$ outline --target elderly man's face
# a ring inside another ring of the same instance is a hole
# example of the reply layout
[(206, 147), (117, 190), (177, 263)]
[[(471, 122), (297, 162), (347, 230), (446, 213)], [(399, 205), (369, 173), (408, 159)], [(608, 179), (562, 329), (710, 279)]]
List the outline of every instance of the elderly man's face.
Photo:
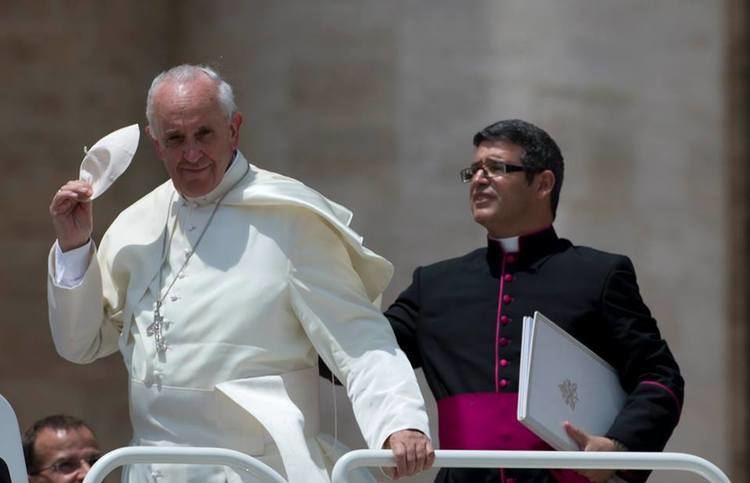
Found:
[(102, 454), (92, 432), (86, 426), (73, 429), (61, 430), (46, 428), (38, 433), (34, 447), (35, 460), (38, 473), (30, 476), (30, 483), (79, 483), (83, 481), (91, 466)]
[(177, 191), (186, 196), (197, 197), (209, 193), (220, 183), (238, 145), (239, 139), (239, 130), (242, 120), (241, 114), (235, 113), (230, 120), (222, 110), (219, 102), (215, 82), (206, 76), (202, 76), (186, 82), (166, 81), (158, 87), (153, 100), (155, 125), (148, 128), (159, 156), (164, 163)]

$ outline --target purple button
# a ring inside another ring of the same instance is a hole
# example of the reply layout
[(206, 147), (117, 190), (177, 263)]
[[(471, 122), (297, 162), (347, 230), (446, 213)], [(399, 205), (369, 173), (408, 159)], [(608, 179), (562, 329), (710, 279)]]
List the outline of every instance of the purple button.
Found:
[(501, 379), (499, 382), (499, 386), (503, 388), (507, 386), (508, 384), (508, 380), (504, 379)]
[(503, 276), (505, 282), (511, 282), (513, 279), (513, 275), (511, 274), (505, 274), (504, 277)]
[(507, 367), (509, 363), (510, 362), (506, 359), (501, 359), (500, 362), (500, 366), (503, 367)]
[(509, 295), (508, 296), (507, 294), (503, 296), (503, 303), (508, 304), (514, 299)]
[(503, 346), (507, 346), (509, 343), (509, 339), (505, 337), (500, 337), (498, 340), (499, 345), (505, 347)]
[(500, 321), (502, 325), (506, 325), (510, 322), (510, 318), (508, 316), (504, 315), (503, 314), (500, 318)]

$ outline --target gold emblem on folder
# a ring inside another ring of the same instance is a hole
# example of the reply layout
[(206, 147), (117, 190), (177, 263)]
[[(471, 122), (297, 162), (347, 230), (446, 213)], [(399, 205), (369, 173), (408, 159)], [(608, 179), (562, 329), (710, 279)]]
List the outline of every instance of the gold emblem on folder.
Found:
[(568, 405), (574, 412), (576, 404), (579, 400), (577, 393), (577, 384), (568, 379), (566, 379), (558, 386), (561, 392), (562, 398), (566, 405)]

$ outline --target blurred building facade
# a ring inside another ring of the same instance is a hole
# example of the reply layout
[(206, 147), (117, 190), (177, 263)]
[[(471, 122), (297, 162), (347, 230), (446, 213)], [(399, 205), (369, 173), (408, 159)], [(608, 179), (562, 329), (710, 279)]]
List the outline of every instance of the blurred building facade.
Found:
[[(137, 121), (144, 125), (145, 93), (154, 74), (181, 62), (212, 64), (233, 84), (245, 119), (241, 141), (243, 151), (254, 164), (298, 178), (355, 212), (354, 225), (369, 246), (393, 261), (397, 273), (383, 301), (387, 304), (407, 285), (414, 267), (467, 252), (485, 243), (483, 231), (470, 220), (466, 187), (458, 182), (457, 171), (470, 163), (472, 133), (495, 120), (518, 117), (536, 123), (555, 136), (567, 160), (566, 174), (556, 226), (559, 233), (575, 242), (629, 255), (635, 264), (643, 294), (682, 367), (688, 385), (683, 417), (668, 449), (701, 455), (721, 466), (736, 482), (747, 482), (748, 309), (746, 304), (748, 255), (747, 132), (747, 7), (743, 1), (705, 2), (691, 0), (452, 1), (216, 1), (0, 2), (0, 60), (3, 64), (0, 128), (2, 178), (0, 235), (5, 256), (0, 263), (0, 296), (5, 317), (0, 339), (0, 392), (12, 402), (24, 426), (52, 412), (68, 412), (89, 420), (107, 448), (125, 445), (130, 435), (125, 376), (119, 354), (85, 367), (66, 363), (55, 354), (47, 326), (45, 288), (46, 258), (53, 236), (46, 208), (57, 186), (76, 175), (83, 148), (114, 129)], [(131, 168), (95, 206), (95, 236), (98, 240), (117, 212), (167, 178), (145, 136)], [(342, 438), (357, 445), (357, 431), (342, 408)], [(694, 481), (682, 474), (665, 472), (651, 478), (661, 482)], [(323, 399), (334, 397), (324, 384)]]

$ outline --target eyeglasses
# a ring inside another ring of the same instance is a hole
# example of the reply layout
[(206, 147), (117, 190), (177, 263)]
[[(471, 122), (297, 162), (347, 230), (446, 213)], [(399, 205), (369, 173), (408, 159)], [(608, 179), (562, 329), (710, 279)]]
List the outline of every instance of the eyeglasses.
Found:
[(94, 454), (86, 458), (77, 458), (73, 457), (60, 460), (55, 462), (48, 466), (39, 469), (30, 475), (37, 475), (46, 470), (50, 470), (53, 472), (67, 475), (73, 473), (79, 469), (83, 460), (90, 467), (94, 465), (101, 457), (101, 454)]
[(496, 160), (487, 160), (473, 163), (470, 167), (462, 169), (459, 174), (460, 180), (464, 183), (470, 182), (474, 177), (474, 176), (480, 169), (484, 171), (485, 175), (493, 178), (517, 171), (527, 171), (527, 168), (519, 165), (511, 164)]

